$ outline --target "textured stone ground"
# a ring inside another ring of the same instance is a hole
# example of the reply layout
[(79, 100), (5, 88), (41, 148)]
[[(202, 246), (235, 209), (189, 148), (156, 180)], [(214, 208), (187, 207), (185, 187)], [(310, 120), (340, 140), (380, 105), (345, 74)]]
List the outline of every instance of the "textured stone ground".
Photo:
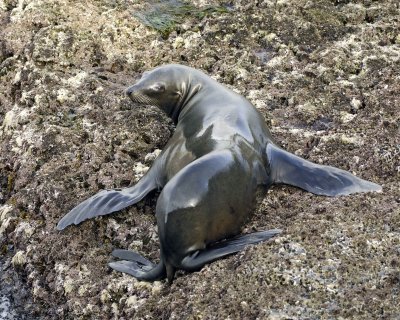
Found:
[[(137, 1), (97, 1), (1, 0), (0, 8), (0, 295), (6, 296), (21, 319), (333, 319), (346, 318), (369, 319), (400, 319), (400, 261), (400, 8), (397, 0), (376, 1), (321, 0), (231, 1), (227, 12), (215, 13), (200, 19), (189, 17), (167, 37), (144, 26), (133, 15), (144, 7)], [(122, 213), (89, 221), (61, 232), (55, 230), (56, 222), (71, 208), (100, 189), (132, 185), (142, 175), (173, 132), (173, 126), (157, 109), (133, 108), (121, 92), (147, 69), (170, 61), (198, 68), (247, 97), (260, 110), (279, 144), (305, 158), (345, 169), (382, 185), (384, 193), (332, 198), (318, 197), (289, 186), (275, 186), (270, 191), (243, 231), (283, 228), (284, 233), (273, 241), (248, 248), (242, 253), (211, 264), (196, 273), (179, 273), (171, 287), (164, 282), (148, 284), (110, 270), (107, 266), (113, 247), (131, 248), (156, 261), (159, 255), (154, 213), (156, 194)], [(222, 3), (198, 0), (196, 6)]]

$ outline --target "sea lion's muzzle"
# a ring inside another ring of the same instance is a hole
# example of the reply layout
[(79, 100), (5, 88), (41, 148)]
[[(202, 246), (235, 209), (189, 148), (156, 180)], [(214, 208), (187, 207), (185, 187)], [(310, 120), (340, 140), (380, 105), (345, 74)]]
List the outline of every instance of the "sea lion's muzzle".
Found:
[(147, 88), (143, 88), (143, 85), (136, 84), (126, 89), (126, 94), (130, 99), (130, 100), (136, 104), (143, 105), (159, 106), (157, 99), (150, 96), (149, 95), (146, 89)]
[(143, 103), (142, 99), (138, 98), (140, 97), (143, 97), (143, 94), (141, 94), (140, 89), (139, 91), (136, 85), (132, 85), (125, 90), (125, 94), (129, 97), (132, 102), (137, 103)]
[(131, 96), (134, 90), (134, 86), (132, 86), (128, 87), (125, 91), (125, 93), (128, 97), (132, 97)]

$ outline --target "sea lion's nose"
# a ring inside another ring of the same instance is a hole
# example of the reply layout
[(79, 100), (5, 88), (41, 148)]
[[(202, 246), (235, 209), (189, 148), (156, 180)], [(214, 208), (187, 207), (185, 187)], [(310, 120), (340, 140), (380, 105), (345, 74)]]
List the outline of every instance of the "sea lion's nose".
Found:
[(125, 90), (125, 94), (129, 97), (130, 97), (133, 91), (133, 86), (130, 87), (129, 87)]

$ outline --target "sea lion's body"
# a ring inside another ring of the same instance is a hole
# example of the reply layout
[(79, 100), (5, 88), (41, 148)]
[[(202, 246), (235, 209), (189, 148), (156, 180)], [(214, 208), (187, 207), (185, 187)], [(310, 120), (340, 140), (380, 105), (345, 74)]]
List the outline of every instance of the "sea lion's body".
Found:
[[(156, 212), (160, 239), (164, 243), (164, 250), (169, 252), (168, 258), (177, 256), (174, 260), (174, 266), (180, 267), (177, 261), (192, 251), (203, 249), (210, 243), (238, 234), (254, 208), (256, 192), (260, 185), (269, 184), (267, 171), (268, 167), (265, 151), (266, 144), (270, 142), (270, 136), (267, 128), (256, 110), (241, 96), (228, 90), (213, 80), (207, 78), (201, 84), (202, 90), (207, 91), (207, 95), (191, 101), (180, 115), (175, 132), (154, 165), (159, 166), (164, 174), (163, 189), (158, 200)], [(213, 106), (213, 108), (205, 108), (201, 106)]]
[(133, 187), (121, 190), (102, 191), (77, 206), (59, 222), (58, 229), (62, 229), (71, 224), (77, 224), (86, 219), (120, 210), (142, 199), (147, 193), (156, 188), (163, 188), (157, 203), (156, 214), (161, 247), (161, 261), (157, 266), (135, 253), (124, 250), (114, 250), (113, 255), (124, 260), (111, 263), (111, 267), (144, 280), (155, 280), (166, 276), (172, 280), (175, 269), (195, 270), (216, 259), (241, 250), (247, 245), (266, 240), (277, 234), (280, 230), (272, 230), (231, 238), (238, 234), (253, 209), (258, 188), (267, 188), (274, 183), (288, 183), (317, 194), (332, 196), (360, 192), (380, 190), (380, 186), (356, 177), (343, 170), (311, 163), (281, 149), (275, 145), (261, 115), (247, 100), (197, 70), (179, 65), (166, 65), (144, 75), (141, 80), (126, 91), (133, 101), (157, 106), (168, 114), (176, 124), (176, 131), (147, 174)]

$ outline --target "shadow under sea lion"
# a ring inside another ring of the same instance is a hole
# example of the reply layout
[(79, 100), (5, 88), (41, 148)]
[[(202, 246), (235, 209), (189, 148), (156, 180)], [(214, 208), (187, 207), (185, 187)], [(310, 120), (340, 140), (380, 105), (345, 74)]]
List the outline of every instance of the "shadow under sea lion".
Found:
[(176, 130), (164, 149), (147, 173), (132, 187), (116, 190), (104, 190), (79, 204), (60, 220), (56, 229), (61, 230), (72, 224), (78, 224), (87, 219), (118, 211), (138, 202), (154, 189), (162, 189), (157, 202), (156, 215), (161, 248), (161, 258), (157, 266), (134, 251), (114, 250), (112, 255), (122, 260), (109, 263), (111, 268), (130, 274), (140, 280), (154, 281), (167, 277), (171, 283), (176, 269), (191, 271), (197, 270), (208, 263), (239, 251), (247, 245), (267, 240), (281, 231), (276, 229), (243, 235), (238, 235), (253, 209), (257, 192), (262, 186), (264, 190), (273, 184), (284, 183), (298, 187), (318, 195), (335, 196), (359, 192), (380, 191), (381, 187), (374, 183), (363, 180), (341, 169), (315, 164), (281, 149), (274, 142), (261, 116), (248, 100), (195, 69), (180, 65), (166, 65), (144, 73), (140, 81), (127, 89), (127, 95), (137, 104), (158, 106), (176, 123)]

